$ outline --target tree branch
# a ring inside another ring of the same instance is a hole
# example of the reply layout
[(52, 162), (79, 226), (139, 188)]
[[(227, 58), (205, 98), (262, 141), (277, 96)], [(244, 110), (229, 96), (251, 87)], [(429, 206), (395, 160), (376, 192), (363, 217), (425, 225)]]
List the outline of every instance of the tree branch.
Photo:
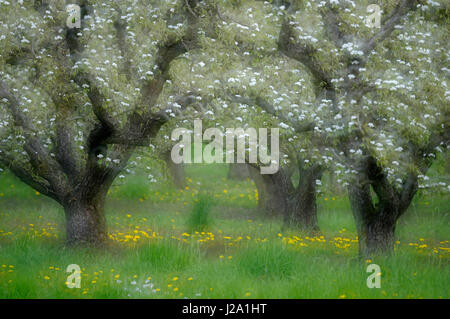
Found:
[(10, 91), (5, 83), (0, 80), (0, 98), (4, 98), (7, 99), (7, 106), (14, 120), (16, 126), (23, 128), (26, 143), (25, 141), (24, 149), (28, 155), (31, 164), (38, 175), (47, 180), (58, 195), (63, 195), (66, 191), (67, 187), (64, 175), (60, 166), (44, 149), (40, 140), (37, 136), (37, 131), (33, 126), (28, 117), (20, 110), (18, 101)]
[(59, 202), (60, 198), (57, 193), (53, 190), (51, 185), (44, 182), (35, 178), (32, 173), (20, 166), (15, 163), (13, 158), (5, 154), (4, 152), (0, 151), (0, 163), (4, 165), (7, 168), (16, 176), (22, 181), (43, 195), (48, 196)]
[(250, 97), (243, 97), (239, 95), (230, 94), (230, 98), (233, 102), (246, 104), (249, 105), (255, 105), (259, 107), (268, 113), (278, 118), (282, 121), (287, 123), (294, 128), (295, 132), (299, 133), (303, 133), (313, 131), (315, 124), (314, 122), (298, 123), (289, 118), (285, 116), (281, 113), (276, 111), (273, 105), (263, 98), (259, 96), (254, 98)]
[(365, 43), (363, 47), (364, 56), (368, 56), (373, 49), (380, 43), (384, 40), (394, 31), (395, 27), (400, 21), (406, 15), (411, 11), (417, 8), (418, 0), (401, 0), (397, 6), (392, 14), (382, 22), (381, 30)]
[(308, 43), (295, 43), (294, 40), (295, 39), (292, 28), (286, 18), (281, 27), (278, 43), (278, 49), (288, 57), (293, 59), (303, 64), (313, 76), (316, 88), (316, 94), (318, 97), (321, 90), (325, 90), (325, 95), (327, 99), (333, 101), (334, 106), (336, 103), (336, 89), (333, 83), (331, 82), (332, 78), (324, 71), (324, 67), (313, 57), (318, 51), (314, 46)]
[(339, 25), (342, 21), (340, 20), (339, 13), (337, 8), (333, 7), (329, 4), (328, 6), (321, 10), (321, 13), (325, 27), (325, 31), (328, 38), (334, 43), (336, 47), (340, 48), (345, 41), (347, 36), (340, 31)]

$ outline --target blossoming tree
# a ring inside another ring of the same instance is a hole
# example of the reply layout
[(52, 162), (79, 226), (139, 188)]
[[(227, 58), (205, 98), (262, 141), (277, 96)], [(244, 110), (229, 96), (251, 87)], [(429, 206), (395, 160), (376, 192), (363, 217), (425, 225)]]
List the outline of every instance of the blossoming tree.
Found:
[(338, 171), (342, 181), (348, 188), (350, 200), (358, 231), (361, 254), (392, 250), (396, 223), (409, 206), (420, 185), (420, 179), (424, 177), (436, 156), (448, 148), (449, 94), (447, 86), (448, 68), (442, 67), (448, 59), (448, 51), (442, 48), (445, 44), (445, 23), (448, 10), (444, 2), (402, 0), (381, 2), (382, 14), (379, 27), (367, 22), (369, 2), (362, 1), (357, 4), (351, 1), (313, 1), (285, 4), (285, 12), (277, 47), (287, 56), (299, 62), (308, 69), (317, 92), (324, 91), (323, 108), (318, 104), (316, 118), (312, 121), (314, 134), (321, 136), (320, 143), (327, 141), (332, 159), (342, 167)]
[(67, 19), (64, 2), (54, 1), (19, 1), (12, 3), (1, 0), (0, 103), (0, 162), (23, 181), (44, 195), (51, 197), (64, 207), (67, 224), (67, 242), (72, 243), (102, 243), (107, 236), (104, 203), (108, 189), (126, 164), (135, 149), (140, 146), (148, 146), (150, 141), (174, 113), (160, 102), (171, 88), (171, 62), (202, 44), (212, 28), (208, 27), (211, 8), (207, 3), (193, 0), (185, 1), (155, 1), (151, 6), (140, 1), (90, 1), (80, 0), (79, 4), (81, 21)]
[[(284, 205), (285, 216), (315, 216), (315, 183), (321, 184), (318, 178), (328, 163), (333, 162), (341, 184), (347, 188), (359, 235), (361, 254), (392, 250), (396, 223), (409, 206), (434, 159), (449, 148), (448, 109), (449, 92), (447, 88), (448, 69), (444, 66), (448, 58), (448, 50), (443, 49), (446, 39), (445, 24), (448, 18), (448, 6), (445, 2), (405, 0), (393, 1), (380, 1), (380, 16), (374, 16), (369, 1), (332, 1), (266, 1), (238, 2), (238, 9), (230, 7), (221, 15), (234, 17), (224, 26), (234, 30), (235, 37), (222, 39), (239, 52), (244, 65), (237, 76), (226, 79), (233, 100), (251, 108), (253, 117), (263, 113), (272, 115), (277, 119), (283, 134), (286, 162), (292, 163), (301, 170), (299, 187), (293, 188), (289, 171), (282, 168), (278, 174), (267, 176), (268, 184), (276, 186), (272, 193), (278, 192), (285, 204), (294, 202), (294, 206)], [(309, 205), (296, 205), (292, 194), (298, 194), (297, 203)], [(310, 224), (314, 227), (317, 219), (313, 217)], [(244, 16), (251, 18), (244, 23)], [(294, 214), (297, 207), (300, 214)]]

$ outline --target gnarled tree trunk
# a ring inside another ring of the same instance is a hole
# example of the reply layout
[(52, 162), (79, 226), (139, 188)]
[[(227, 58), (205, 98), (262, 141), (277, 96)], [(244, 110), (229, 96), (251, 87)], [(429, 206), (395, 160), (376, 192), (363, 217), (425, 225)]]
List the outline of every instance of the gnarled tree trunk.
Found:
[[(358, 177), (348, 186), (349, 197), (358, 233), (359, 245), (359, 250), (360, 254), (365, 256), (375, 254), (392, 252), (394, 245), (396, 224), (401, 215), (407, 210), (418, 188), (417, 173), (411, 173), (398, 191), (388, 179), (386, 174), (375, 158), (371, 156), (367, 156), (360, 161), (358, 171)], [(378, 203), (374, 204), (371, 189), (378, 199)], [(422, 172), (426, 172), (426, 167), (424, 167)]]
[(131, 155), (132, 147), (115, 147), (116, 151), (120, 150), (122, 153), (122, 163), (115, 167), (100, 167), (95, 159), (95, 154), (90, 153), (87, 166), (89, 172), (67, 195), (62, 198), (60, 202), (64, 209), (66, 220), (66, 242), (70, 245), (79, 244), (99, 245), (103, 244), (107, 238), (107, 225), (105, 213), (105, 204), (107, 193), (115, 178), (125, 165)]
[(393, 248), (395, 239), (395, 229), (398, 216), (398, 212), (394, 206), (385, 207), (383, 213), (379, 209), (382, 205), (375, 207), (372, 203), (372, 196), (369, 184), (361, 184), (355, 183), (349, 186), (349, 197), (353, 214), (355, 219), (358, 236), (359, 246), (359, 253), (363, 256), (369, 256), (373, 254), (390, 252)]
[(258, 205), (268, 216), (283, 216), (284, 227), (295, 227), (307, 231), (318, 231), (316, 196), (316, 179), (320, 178), (322, 170), (316, 167), (302, 171), (298, 187), (296, 189), (291, 181), (292, 170), (285, 168), (281, 168), (277, 173), (269, 175), (261, 175), (258, 169), (251, 167), (249, 170), (251, 178), (253, 179), (258, 190)]

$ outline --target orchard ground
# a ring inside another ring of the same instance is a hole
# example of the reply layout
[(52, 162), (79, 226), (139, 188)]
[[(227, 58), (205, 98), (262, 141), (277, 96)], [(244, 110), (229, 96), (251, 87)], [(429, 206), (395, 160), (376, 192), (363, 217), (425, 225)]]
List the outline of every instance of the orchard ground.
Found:
[[(130, 176), (123, 181), (118, 180), (110, 192), (106, 209), (110, 238), (106, 248), (69, 248), (64, 243), (65, 231), (63, 210), (57, 204), (32, 190), (7, 173), (0, 175), (0, 298), (446, 298), (450, 298), (450, 236), (449, 195), (419, 193), (407, 213), (400, 220), (397, 227), (397, 239), (394, 254), (369, 260), (358, 257), (358, 242), (351, 210), (345, 193), (337, 193), (329, 186), (318, 198), (320, 233), (315, 236), (300, 233), (294, 229), (282, 229), (281, 218), (267, 218), (257, 208), (257, 191), (250, 180), (238, 181), (227, 180), (227, 164), (205, 165), (187, 165), (187, 188), (181, 191), (164, 184), (149, 183), (145, 174)], [(198, 222), (203, 230), (195, 231), (196, 220), (193, 214), (193, 204), (199, 193), (206, 191), (213, 205), (207, 221)], [(368, 289), (366, 266), (376, 262), (381, 268), (381, 289)], [(81, 288), (68, 289), (66, 267), (71, 264), (78, 264), (82, 270)]]

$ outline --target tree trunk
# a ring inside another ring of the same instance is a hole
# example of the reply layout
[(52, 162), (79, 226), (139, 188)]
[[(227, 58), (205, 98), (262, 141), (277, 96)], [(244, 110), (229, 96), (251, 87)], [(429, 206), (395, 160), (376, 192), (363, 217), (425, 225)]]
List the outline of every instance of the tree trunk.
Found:
[(299, 179), (299, 183), (296, 194), (291, 203), (290, 209), (291, 213), (290, 220), (288, 220), (289, 224), (293, 225), (303, 230), (314, 232), (319, 231), (317, 215), (317, 204), (316, 199), (317, 197), (316, 180), (320, 179), (323, 171), (321, 167), (317, 166), (315, 166), (305, 169), (301, 169)]
[(390, 220), (385, 220), (377, 218), (377, 219), (369, 222), (365, 225), (364, 234), (365, 240), (363, 243), (362, 252), (364, 255), (368, 255), (380, 253), (388, 253), (393, 251), (394, 243), (395, 235), (394, 237), (395, 231), (396, 221)]
[(290, 179), (284, 168), (280, 168), (279, 171), (274, 174), (270, 175), (261, 175), (264, 181), (265, 189), (266, 194), (264, 199), (265, 203), (266, 214), (270, 216), (282, 216), (285, 223), (290, 213), (290, 198), (292, 197), (295, 190)]
[[(395, 212), (391, 212), (388, 214), (382, 214), (376, 211), (375, 216), (368, 216), (366, 213), (359, 210), (352, 209), (355, 216), (355, 221), (358, 217), (360, 224), (357, 228), (358, 232), (359, 250), (360, 255), (365, 256), (370, 256), (376, 254), (383, 254), (392, 252), (394, 246), (395, 236), (396, 218), (392, 218), (395, 216)], [(393, 216), (387, 219), (386, 216)]]
[(277, 173), (269, 175), (261, 175), (257, 168), (249, 167), (250, 175), (254, 182), (258, 190), (258, 207), (263, 210), (266, 215), (271, 216), (283, 216), (284, 227), (295, 227), (307, 231), (315, 232), (319, 230), (317, 218), (316, 189), (316, 179), (320, 178), (322, 171), (319, 167), (303, 170), (297, 190), (293, 185), (291, 179), (291, 175), (292, 171), (282, 167)]
[(103, 194), (88, 202), (84, 198), (78, 199), (74, 199), (64, 205), (66, 220), (66, 240), (69, 245), (80, 244), (100, 245), (105, 242), (107, 235), (107, 226), (104, 208), (105, 197)]
[(177, 189), (184, 189), (186, 186), (185, 172), (184, 168), (184, 164), (182, 163), (177, 164), (173, 162), (171, 156), (171, 151), (164, 153), (163, 158), (167, 166), (168, 171), (173, 183)]
[(285, 195), (282, 188), (274, 183), (272, 178), (268, 175), (261, 175), (259, 169), (252, 166), (248, 165), (248, 170), (250, 178), (254, 181), (256, 187), (258, 192), (258, 207), (266, 216), (270, 217), (279, 216), (283, 216), (283, 211), (286, 207), (285, 202)]
[(289, 224), (303, 230), (308, 231), (318, 231), (317, 206), (316, 200), (315, 187), (314, 190), (308, 189), (300, 189), (297, 195), (291, 204), (291, 209), (290, 207), (291, 214)]
[(359, 253), (363, 256), (370, 256), (376, 254), (382, 254), (391, 252), (393, 250), (395, 238), (395, 229), (397, 220), (399, 215), (397, 210), (395, 201), (391, 202), (381, 202), (375, 207), (373, 202), (369, 184), (362, 185), (354, 182), (349, 188), (349, 198), (357, 229), (359, 245)]
[(248, 165), (244, 163), (231, 163), (233, 164), (229, 164), (228, 179), (237, 180), (245, 180), (250, 177)]

